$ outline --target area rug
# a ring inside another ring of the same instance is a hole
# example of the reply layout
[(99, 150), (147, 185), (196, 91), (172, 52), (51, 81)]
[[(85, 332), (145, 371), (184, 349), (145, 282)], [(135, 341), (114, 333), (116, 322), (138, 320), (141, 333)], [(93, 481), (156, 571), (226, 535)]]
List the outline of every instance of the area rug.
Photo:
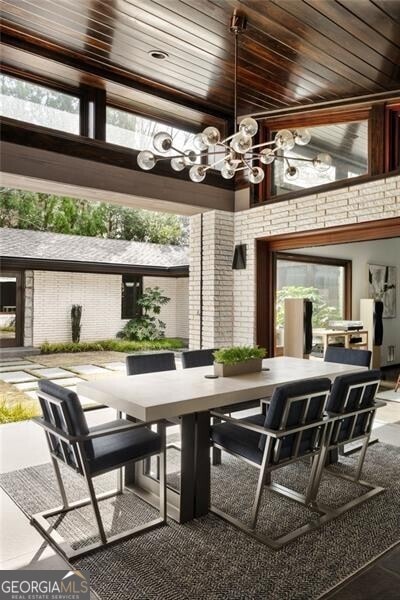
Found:
[[(168, 525), (75, 561), (76, 568), (90, 570), (92, 587), (102, 600), (314, 600), (400, 540), (400, 448), (379, 444), (368, 449), (363, 478), (386, 488), (384, 492), (317, 530), (298, 539), (281, 550), (273, 551), (211, 514), (180, 526), (170, 519)], [(257, 470), (224, 454), (222, 465), (212, 469), (213, 503), (246, 520), (255, 490)], [(51, 466), (47, 464), (1, 475), (0, 485), (27, 515), (56, 506), (60, 503)], [(274, 536), (315, 518), (313, 512), (272, 492), (265, 492), (258, 528)], [(154, 517), (156, 512), (132, 494), (102, 502), (101, 508), (107, 530), (115, 533)], [(96, 537), (91, 509), (87, 507), (69, 514), (58, 526), (58, 531), (77, 547), (90, 542)], [(321, 486), (320, 500), (334, 506), (362, 493), (361, 487), (326, 474)], [(292, 486), (299, 491), (304, 490), (309, 465), (298, 463), (279, 470), (273, 478), (277, 482)], [(69, 471), (64, 473), (70, 500), (86, 495), (81, 479)], [(356, 463), (357, 455), (344, 458), (339, 471), (350, 472)], [(109, 476), (98, 478), (97, 491), (109, 490), (113, 482)]]

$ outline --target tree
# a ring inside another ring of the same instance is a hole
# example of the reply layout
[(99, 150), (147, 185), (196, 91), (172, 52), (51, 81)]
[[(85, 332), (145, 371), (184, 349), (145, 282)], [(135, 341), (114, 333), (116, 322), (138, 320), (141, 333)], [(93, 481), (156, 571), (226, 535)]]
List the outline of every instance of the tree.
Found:
[(330, 306), (322, 299), (320, 291), (316, 288), (312, 287), (292, 286), (286, 286), (277, 292), (276, 309), (276, 326), (279, 327), (284, 325), (284, 302), (286, 298), (306, 298), (312, 301), (313, 305), (313, 315), (312, 322), (314, 327), (326, 328), (330, 320), (339, 319), (341, 318), (338, 308)]
[(182, 245), (188, 242), (188, 222), (187, 218), (169, 214), (158, 213), (125, 207), (109, 203), (91, 202), (85, 200), (40, 193), (36, 193), (6, 188), (0, 188), (0, 227), (6, 227), (36, 230), (78, 235), (150, 242), (154, 243)]

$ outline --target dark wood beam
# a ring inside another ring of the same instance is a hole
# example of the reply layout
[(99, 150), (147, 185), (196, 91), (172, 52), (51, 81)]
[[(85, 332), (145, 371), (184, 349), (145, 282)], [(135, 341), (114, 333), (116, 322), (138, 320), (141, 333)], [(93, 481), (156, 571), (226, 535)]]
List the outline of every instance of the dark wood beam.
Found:
[[(144, 173), (137, 164), (138, 151), (113, 144), (107, 143), (100, 139), (90, 139), (19, 121), (0, 116), (1, 140), (5, 142), (48, 151), (125, 168), (149, 175), (160, 175), (174, 179), (189, 181), (188, 169), (178, 172), (172, 170), (168, 160), (159, 162), (150, 173)], [(234, 183), (230, 180), (226, 180), (220, 176), (219, 172), (210, 170), (207, 175), (206, 185), (230, 190), (234, 190)], [(97, 135), (102, 135), (102, 130)], [(92, 125), (96, 127), (94, 120)], [(85, 128), (90, 126), (85, 124)]]
[(8, 119), (2, 119), (3, 138), (0, 165), (4, 186), (106, 202), (113, 202), (131, 207), (189, 215), (215, 209), (234, 212), (234, 192), (232, 182), (227, 182), (217, 173), (209, 173), (205, 182), (198, 184), (190, 181), (187, 172), (176, 173), (170, 169), (169, 164), (158, 164), (153, 172), (141, 171), (137, 165), (135, 151), (99, 141), (29, 125)]

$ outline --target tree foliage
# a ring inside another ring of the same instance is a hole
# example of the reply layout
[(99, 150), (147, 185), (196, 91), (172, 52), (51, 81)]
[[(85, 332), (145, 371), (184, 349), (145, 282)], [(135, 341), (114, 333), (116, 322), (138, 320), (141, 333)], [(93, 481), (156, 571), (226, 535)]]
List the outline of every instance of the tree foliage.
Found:
[(312, 301), (313, 305), (313, 315), (312, 322), (314, 327), (321, 328), (325, 328), (330, 320), (339, 319), (341, 318), (338, 308), (328, 305), (321, 296), (320, 290), (314, 287), (290, 286), (286, 286), (277, 292), (276, 313), (276, 324), (278, 327), (284, 325), (284, 302), (286, 298), (306, 298)]
[(187, 243), (188, 235), (188, 224), (186, 218), (175, 215), (153, 212), (100, 202), (90, 202), (85, 200), (5, 188), (0, 188), (0, 227), (6, 227), (54, 232), (59, 233), (166, 244), (182, 245)]

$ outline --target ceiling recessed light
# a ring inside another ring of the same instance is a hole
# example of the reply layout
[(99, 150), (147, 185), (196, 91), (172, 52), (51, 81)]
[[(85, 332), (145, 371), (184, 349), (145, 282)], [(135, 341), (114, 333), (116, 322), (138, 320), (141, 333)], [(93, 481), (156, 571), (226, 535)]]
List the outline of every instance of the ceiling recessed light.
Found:
[(162, 60), (168, 58), (168, 56), (169, 56), (167, 52), (160, 50), (151, 50), (153, 51), (149, 51), (149, 55), (153, 58), (158, 60)]

